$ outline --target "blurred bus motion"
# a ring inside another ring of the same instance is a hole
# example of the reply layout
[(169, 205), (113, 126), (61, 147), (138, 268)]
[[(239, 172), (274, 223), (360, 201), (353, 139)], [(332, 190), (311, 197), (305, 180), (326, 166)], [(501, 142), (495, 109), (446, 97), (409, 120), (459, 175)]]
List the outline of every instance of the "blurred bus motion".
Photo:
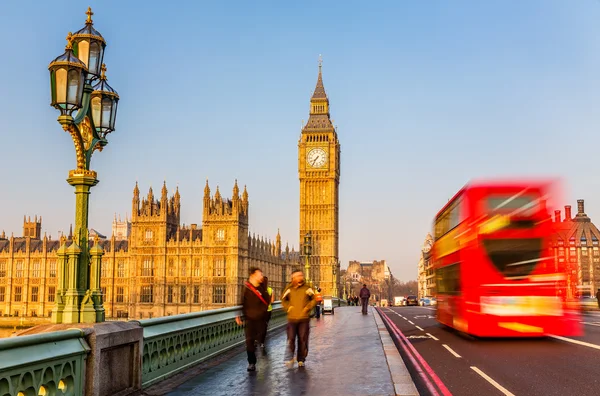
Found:
[(435, 218), (432, 260), (436, 276), (437, 296), (437, 321), (465, 333), (483, 337), (520, 337), (554, 335), (575, 336), (582, 334), (578, 301), (567, 289), (567, 279), (564, 264), (556, 261), (550, 243), (555, 228), (548, 206), (559, 194), (557, 181), (484, 181), (468, 183), (445, 205)]

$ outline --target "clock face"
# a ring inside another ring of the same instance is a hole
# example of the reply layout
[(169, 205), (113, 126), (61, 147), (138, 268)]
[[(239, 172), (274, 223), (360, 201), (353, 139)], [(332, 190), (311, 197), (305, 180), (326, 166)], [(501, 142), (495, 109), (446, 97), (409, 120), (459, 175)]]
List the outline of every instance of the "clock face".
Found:
[(314, 168), (318, 168), (322, 167), (326, 164), (327, 160), (327, 153), (324, 149), (320, 148), (315, 148), (310, 150), (307, 155), (307, 159), (308, 165)]

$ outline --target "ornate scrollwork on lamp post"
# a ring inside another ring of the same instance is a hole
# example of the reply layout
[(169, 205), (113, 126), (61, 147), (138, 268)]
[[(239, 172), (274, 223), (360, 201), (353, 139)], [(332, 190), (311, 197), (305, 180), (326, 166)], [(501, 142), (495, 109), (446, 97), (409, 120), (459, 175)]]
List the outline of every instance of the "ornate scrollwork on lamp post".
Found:
[(51, 105), (61, 112), (58, 121), (66, 132), (70, 134), (74, 144), (76, 156), (76, 169), (70, 171), (67, 182), (75, 188), (76, 202), (75, 225), (75, 236), (67, 250), (67, 241), (62, 239), (59, 257), (62, 267), (60, 272), (65, 279), (59, 279), (56, 300), (56, 306), (52, 314), (52, 322), (57, 323), (91, 323), (104, 321), (104, 311), (100, 286), (99, 268), (103, 251), (96, 239), (94, 248), (90, 251), (88, 229), (89, 197), (90, 189), (98, 183), (96, 172), (90, 169), (91, 157), (96, 150), (101, 151), (108, 143), (106, 136), (115, 130), (115, 122), (119, 97), (116, 91), (110, 87), (106, 81), (106, 68), (103, 62), (106, 43), (103, 37), (93, 26), (91, 8), (88, 8), (85, 26), (74, 34), (68, 33), (65, 53), (53, 60), (49, 65), (51, 88)]

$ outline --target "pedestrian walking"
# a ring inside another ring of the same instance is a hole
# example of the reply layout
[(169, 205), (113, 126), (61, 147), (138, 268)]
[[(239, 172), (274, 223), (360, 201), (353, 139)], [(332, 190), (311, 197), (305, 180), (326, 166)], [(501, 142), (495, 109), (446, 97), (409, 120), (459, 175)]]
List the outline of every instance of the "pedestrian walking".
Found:
[(268, 305), (268, 297), (267, 293), (261, 290), (260, 286), (263, 280), (263, 275), (261, 270), (256, 267), (251, 267), (249, 271), (249, 278), (244, 285), (244, 291), (242, 299), (242, 316), (237, 316), (236, 321), (238, 325), (242, 325), (245, 321), (245, 333), (248, 364), (247, 371), (255, 371), (257, 359), (255, 352), (255, 341), (259, 340), (265, 329)]
[(316, 306), (315, 292), (305, 283), (304, 274), (302, 271), (297, 270), (292, 273), (292, 282), (286, 289), (283, 294), (281, 299), (283, 307), (287, 315), (288, 322), (287, 327), (287, 347), (285, 360), (288, 367), (292, 367), (295, 361), (294, 356), (295, 352), (299, 367), (304, 367), (308, 352), (310, 329), (310, 311)]
[(317, 319), (319, 319), (321, 315), (322, 309), (323, 297), (321, 293), (321, 289), (317, 287), (317, 289), (315, 295), (316, 304), (315, 309), (315, 315)]
[(265, 320), (265, 324), (263, 330), (264, 330), (259, 338), (260, 347), (263, 355), (266, 355), (266, 351), (265, 342), (268, 328), (268, 324), (271, 318), (272, 312), (272, 304), (274, 301), (274, 296), (273, 289), (268, 286), (268, 277), (263, 277), (263, 281), (261, 285), (261, 291), (265, 293), (268, 297), (267, 301), (269, 305), (268, 304)]
[(362, 314), (366, 315), (368, 312), (368, 302), (370, 298), (371, 295), (369, 289), (368, 289), (366, 284), (362, 284), (364, 285), (360, 291), (359, 296), (361, 300), (362, 306)]

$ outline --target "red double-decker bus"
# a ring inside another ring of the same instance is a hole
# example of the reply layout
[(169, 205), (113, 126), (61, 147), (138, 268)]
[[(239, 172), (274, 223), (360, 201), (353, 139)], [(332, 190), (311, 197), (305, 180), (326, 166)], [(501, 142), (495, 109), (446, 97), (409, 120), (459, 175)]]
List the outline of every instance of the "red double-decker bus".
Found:
[(434, 224), (434, 242), (432, 250), (432, 261), (436, 276), (437, 300), (437, 319), (440, 323), (466, 333), (482, 337), (518, 337), (557, 335), (580, 336), (582, 331), (576, 303), (568, 300), (566, 294), (566, 281), (564, 265), (555, 260), (550, 243), (554, 225), (546, 205), (556, 185), (552, 182), (529, 182), (474, 182), (463, 187), (444, 207), (436, 216)]

